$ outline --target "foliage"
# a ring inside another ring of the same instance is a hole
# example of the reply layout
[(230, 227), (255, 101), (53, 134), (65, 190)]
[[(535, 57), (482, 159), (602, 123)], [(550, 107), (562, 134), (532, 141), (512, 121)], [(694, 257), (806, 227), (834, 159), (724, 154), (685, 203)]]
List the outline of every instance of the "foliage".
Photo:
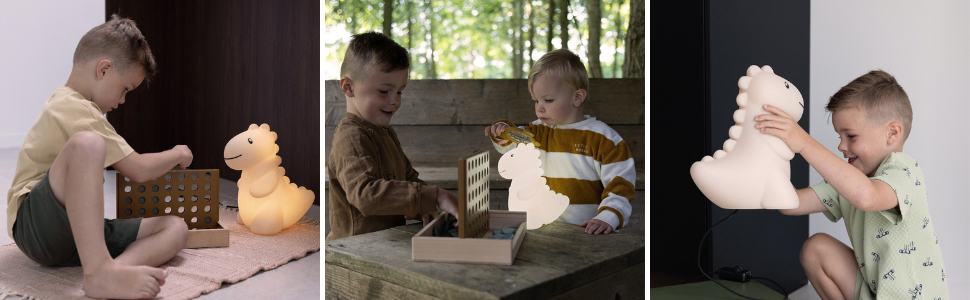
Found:
[[(449, 0), (411, 0), (411, 15), (410, 50), (412, 62), (410, 79), (426, 79), (435, 76), (440, 79), (452, 79), (511, 78), (513, 74), (514, 10), (518, 0), (481, 0), (471, 1)], [(323, 73), (324, 79), (338, 79), (340, 65), (352, 34), (370, 31), (383, 31), (383, 1), (343, 0), (324, 0), (326, 14), (323, 42), (325, 51)], [(628, 26), (630, 10), (629, 1), (603, 0), (602, 4), (600, 60), (604, 78), (621, 77), (620, 69), (614, 74), (613, 64), (622, 65), (624, 47), (622, 39), (616, 39)], [(586, 11), (586, 0), (571, 0), (569, 10), (569, 49), (578, 54), (588, 66), (588, 19)], [(532, 41), (525, 40), (523, 50), (528, 51), (530, 43), (535, 44), (531, 59), (536, 60), (548, 51), (545, 41), (550, 32), (547, 24), (549, 0), (526, 0), (523, 10), (528, 18), (534, 18), (535, 34)], [(407, 49), (409, 40), (407, 0), (393, 0), (392, 28), (391, 37)], [(558, 22), (553, 30), (553, 45), (560, 45)], [(527, 19), (522, 22), (522, 37), (528, 39), (529, 23)], [(526, 56), (521, 67), (524, 74), (528, 74), (530, 58)], [(621, 22), (613, 21), (619, 17)]]

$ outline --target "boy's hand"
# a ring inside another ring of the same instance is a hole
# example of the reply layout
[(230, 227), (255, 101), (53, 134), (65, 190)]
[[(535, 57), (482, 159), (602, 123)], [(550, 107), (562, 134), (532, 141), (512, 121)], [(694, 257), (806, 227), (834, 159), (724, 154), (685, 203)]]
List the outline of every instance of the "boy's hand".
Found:
[[(485, 135), (491, 137), (496, 137), (505, 131), (505, 129), (509, 127), (506, 123), (498, 123), (491, 126), (485, 128)], [(498, 141), (499, 145), (503, 145), (503, 146), (509, 142), (508, 140), (500, 139)]]
[(184, 170), (190, 165), (193, 159), (193, 155), (191, 151), (187, 146), (183, 145), (178, 145), (174, 147), (173, 146), (173, 150), (177, 151), (180, 155), (177, 166)]
[(755, 128), (760, 130), (762, 133), (778, 137), (795, 153), (800, 153), (806, 145), (808, 141), (812, 140), (811, 136), (789, 115), (776, 107), (769, 105), (764, 105), (764, 109), (772, 114), (756, 115), (754, 119), (756, 121)]
[(607, 235), (613, 231), (613, 227), (607, 223), (603, 221), (596, 219), (591, 219), (584, 222), (579, 226), (586, 227), (585, 232), (589, 234), (594, 234), (598, 235), (602, 233)]
[(457, 198), (449, 192), (443, 189), (439, 188), (437, 198), (439, 208), (457, 218), (458, 216)]

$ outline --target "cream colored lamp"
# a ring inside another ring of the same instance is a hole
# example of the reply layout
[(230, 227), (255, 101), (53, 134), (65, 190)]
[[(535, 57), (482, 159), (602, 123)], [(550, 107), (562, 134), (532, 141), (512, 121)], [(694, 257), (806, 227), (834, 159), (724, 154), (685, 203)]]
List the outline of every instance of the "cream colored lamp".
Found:
[(540, 152), (532, 143), (527, 144), (518, 144), (516, 148), (505, 153), (500, 159), (498, 165), (499, 174), (504, 178), (512, 179), (508, 199), (509, 211), (523, 211), (527, 213), (527, 230), (536, 229), (557, 219), (565, 210), (569, 204), (569, 198), (565, 195), (554, 192), (546, 185), (546, 179), (542, 177), (541, 162), (539, 158)]
[(782, 140), (774, 136), (762, 133), (754, 127), (754, 116), (770, 113), (764, 110), (764, 103), (779, 108), (797, 120), (801, 118), (804, 108), (803, 98), (797, 88), (787, 80), (774, 74), (772, 68), (766, 65), (762, 68), (752, 65), (747, 69), (747, 76), (741, 77), (738, 83), (740, 90), (736, 99), (739, 109), (733, 114), (736, 124), (729, 129), (729, 139), (724, 142), (723, 149), (692, 164), (690, 173), (696, 185), (710, 201), (724, 209), (788, 209), (797, 208), (799, 204), (798, 198), (790, 181), (790, 161), (795, 155)]
[(236, 221), (247, 226), (254, 233), (262, 235), (273, 235), (298, 222), (311, 206), (316, 195), (311, 191), (292, 183), (286, 175), (284, 168), (280, 166), (282, 159), (276, 155), (280, 148), (276, 144), (277, 134), (271, 131), (268, 124), (259, 125), (251, 124), (248, 130), (236, 135), (227, 143), (224, 153), (225, 161), (230, 168), (243, 171), (237, 185), (239, 189), (238, 196), (239, 213)]

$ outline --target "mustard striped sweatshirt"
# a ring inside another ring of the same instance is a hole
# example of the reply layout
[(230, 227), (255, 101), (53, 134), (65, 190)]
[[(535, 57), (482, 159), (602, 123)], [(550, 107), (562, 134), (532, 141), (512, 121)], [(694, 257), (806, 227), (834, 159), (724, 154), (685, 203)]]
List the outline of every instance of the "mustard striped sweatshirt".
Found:
[[(636, 177), (634, 160), (627, 144), (611, 127), (585, 114), (586, 120), (564, 125), (549, 125), (539, 120), (518, 128), (527, 129), (535, 134), (535, 138), (539, 143), (541, 166), (550, 189), (568, 196), (571, 202), (566, 211), (556, 220), (577, 225), (589, 219), (597, 219), (607, 223), (617, 230), (628, 224), (632, 210), (632, 202), (635, 196), (634, 184)], [(492, 138), (493, 146), (502, 154), (516, 147), (513, 142), (501, 147), (497, 143), (497, 139)], [(502, 119), (492, 124), (504, 123), (511, 127), (515, 126), (510, 120)]]

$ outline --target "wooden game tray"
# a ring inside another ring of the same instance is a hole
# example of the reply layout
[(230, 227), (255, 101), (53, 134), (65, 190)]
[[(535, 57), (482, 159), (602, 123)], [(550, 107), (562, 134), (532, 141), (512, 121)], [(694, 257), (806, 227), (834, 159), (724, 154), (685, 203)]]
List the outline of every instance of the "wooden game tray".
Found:
[[(481, 238), (433, 237), (433, 227), (438, 225), (441, 230), (447, 214), (443, 212), (420, 231), (412, 239), (412, 261), (504, 265), (512, 265), (516, 255), (527, 231), (526, 222), (526, 213), (513, 211), (491, 211), (489, 215), (489, 231)], [(491, 230), (507, 228), (509, 227), (519, 227), (512, 240), (492, 239), (486, 239), (492, 235)]]
[(229, 235), (230, 237), (229, 229), (224, 228), (218, 223), (215, 228), (209, 229), (195, 229), (189, 230), (186, 244), (184, 248), (194, 248), (217, 247), (229, 247)]

